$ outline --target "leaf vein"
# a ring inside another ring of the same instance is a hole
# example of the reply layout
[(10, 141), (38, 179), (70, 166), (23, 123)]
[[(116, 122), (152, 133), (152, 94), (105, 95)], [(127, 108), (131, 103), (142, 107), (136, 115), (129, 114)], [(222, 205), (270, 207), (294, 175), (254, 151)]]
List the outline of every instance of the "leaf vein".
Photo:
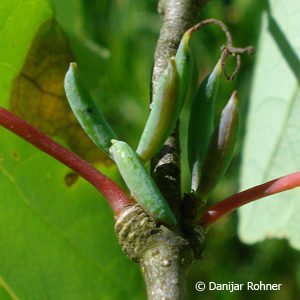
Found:
[(20, 0), (18, 4), (14, 7), (10, 14), (7, 17), (7, 18), (4, 23), (2, 27), (1, 29), (0, 27), (0, 34), (1, 34), (5, 27), (7, 23), (12, 17), (13, 15), (19, 7), (23, 2), (25, 0)]
[(267, 180), (268, 175), (273, 164), (277, 153), (279, 150), (282, 139), (287, 129), (289, 118), (292, 112), (293, 104), (294, 104), (297, 97), (297, 95), (299, 91), (299, 86), (297, 85), (289, 101), (287, 111), (285, 115), (282, 127), (280, 132), (274, 145), (274, 147), (268, 163), (267, 163), (265, 171), (263, 175), (263, 180)]
[(8, 284), (3, 278), (4, 277), (0, 276), (0, 284), (8, 294), (13, 300), (20, 300), (20, 298), (16, 295)]
[(32, 209), (45, 223), (49, 224), (50, 227), (64, 238), (71, 246), (73, 248), (92, 265), (100, 272), (105, 273), (105, 275), (108, 278), (117, 285), (125, 291), (127, 292), (127, 290), (122, 286), (118, 280), (114, 278), (106, 271), (100, 268), (98, 264), (91, 258), (84, 253), (62, 230), (55, 225), (51, 223), (52, 222), (48, 219), (37, 210), (30, 202), (24, 194), (12, 175), (5, 169), (3, 165), (0, 164), (0, 170), (2, 170), (3, 174), (13, 183), (21, 197), (26, 205)]

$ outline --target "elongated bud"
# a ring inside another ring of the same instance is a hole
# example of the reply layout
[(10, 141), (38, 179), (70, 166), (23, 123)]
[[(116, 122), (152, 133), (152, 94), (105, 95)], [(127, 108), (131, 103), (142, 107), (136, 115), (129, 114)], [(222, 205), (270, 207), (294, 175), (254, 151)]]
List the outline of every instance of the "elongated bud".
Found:
[(171, 133), (179, 116), (180, 108), (178, 93), (178, 76), (176, 68), (176, 64), (174, 58), (171, 58), (169, 63), (166, 69), (160, 78), (155, 96), (153, 101), (152, 108), (140, 140), (137, 151), (143, 161), (146, 161), (150, 159), (160, 150), (167, 138)]
[(189, 46), (189, 42), (192, 34), (193, 33), (189, 30), (183, 35), (176, 53), (175, 59), (179, 80), (179, 93), (180, 111), (182, 107), (190, 89), (191, 81), (193, 74), (193, 57)]
[(83, 128), (87, 134), (100, 149), (109, 155), (109, 148), (111, 145), (111, 139), (115, 139), (116, 136), (111, 128), (106, 121), (104, 117), (92, 99), (89, 93), (85, 88), (82, 80), (78, 72), (77, 63), (71, 63), (65, 77), (64, 85), (67, 98), (72, 109), (80, 124)]
[(215, 101), (219, 87), (219, 76), (222, 70), (221, 65), (221, 60), (219, 60), (212, 73), (205, 78), (200, 85), (194, 98), (192, 103), (188, 129), (188, 152), (189, 164), (192, 175), (192, 191), (196, 191), (200, 182), (201, 170), (202, 164), (206, 154), (209, 141), (213, 131), (215, 111)]
[(127, 144), (121, 141), (112, 140), (112, 145), (110, 149), (110, 152), (114, 159), (125, 182), (134, 198), (144, 209), (148, 213), (162, 222), (175, 225), (177, 222), (173, 213), (167, 202), (148, 173), (139, 157), (133, 149)]
[(202, 167), (202, 173), (199, 187), (197, 193), (204, 196), (208, 195), (213, 189), (222, 177), (224, 174), (232, 158), (238, 134), (238, 113), (237, 108), (238, 100), (237, 93), (235, 90), (222, 112), (220, 121), (211, 138), (206, 157)]

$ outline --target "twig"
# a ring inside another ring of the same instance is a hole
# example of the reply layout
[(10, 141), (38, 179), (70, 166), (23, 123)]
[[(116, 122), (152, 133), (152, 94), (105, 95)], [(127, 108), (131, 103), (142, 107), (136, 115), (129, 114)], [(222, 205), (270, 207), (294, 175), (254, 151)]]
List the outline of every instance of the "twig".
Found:
[[(241, 58), (240, 54), (246, 53), (250, 55), (252, 55), (255, 53), (254, 48), (255, 47), (249, 46), (248, 46), (244, 48), (237, 48), (230, 46), (227, 43), (226, 47), (224, 44), (221, 48), (222, 53), (221, 57), (222, 63), (222, 69), (223, 73), (228, 80), (228, 81), (232, 81), (234, 79), (238, 72), (240, 68), (241, 64)], [(228, 55), (236, 56), (236, 59), (237, 63), (235, 69), (230, 77), (225, 70), (225, 65)]]
[[(221, 27), (225, 34), (227, 39), (227, 44), (222, 46), (221, 49), (222, 53), (221, 55), (222, 67), (222, 71), (224, 75), (228, 80), (229, 81), (233, 80), (237, 74), (240, 68), (241, 64), (241, 58), (240, 54), (246, 53), (250, 55), (253, 55), (255, 51), (253, 47), (252, 46), (248, 46), (244, 48), (239, 48), (233, 47), (232, 42), (232, 38), (230, 33), (227, 27), (224, 23), (219, 20), (215, 19), (206, 19), (197, 24), (188, 30), (188, 31), (192, 33), (199, 30), (200, 29), (206, 25), (211, 24), (215, 24)], [(236, 60), (237, 62), (236, 67), (231, 76), (228, 75), (225, 69), (225, 64), (228, 57), (228, 55), (236, 56)]]
[[(163, 22), (155, 53), (152, 77), (152, 100), (156, 92), (156, 87), (162, 73), (166, 67), (170, 57), (175, 55), (179, 44), (184, 32), (190, 28), (196, 21), (199, 15), (209, 0), (159, 0), (159, 11), (163, 18)], [(181, 188), (180, 173), (180, 154), (179, 131), (179, 121), (171, 136), (168, 138), (160, 152), (151, 162), (151, 172), (154, 179), (164, 196), (172, 208), (178, 218), (180, 218)]]

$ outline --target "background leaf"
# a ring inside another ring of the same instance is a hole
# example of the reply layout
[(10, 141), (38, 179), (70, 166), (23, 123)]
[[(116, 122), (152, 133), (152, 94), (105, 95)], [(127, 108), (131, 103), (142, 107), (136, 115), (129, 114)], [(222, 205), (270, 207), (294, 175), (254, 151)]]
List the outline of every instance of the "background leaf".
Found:
[[(119, 299), (145, 299), (144, 285), (137, 265), (129, 261), (121, 252), (112, 230), (113, 222), (111, 210), (93, 188), (68, 170), (0, 127), (0, 165), (17, 180), (19, 187), (29, 202), (27, 206), (9, 178), (0, 169), (0, 299), (61, 299)], [(32, 44), (33, 37), (43, 23), (50, 18), (54, 17), (70, 40), (72, 48), (89, 90), (119, 137), (136, 146), (148, 114), (151, 69), (155, 47), (161, 23), (157, 10), (157, 0), (50, 0), (54, 8), (54, 16), (47, 1), (41, 0), (0, 0), (0, 104), (9, 107), (12, 80), (21, 71), (24, 60)], [(202, 259), (191, 267), (187, 279), (189, 299), (221, 300), (226, 299), (249, 299), (249, 291), (223, 292), (215, 291), (197, 292), (193, 286), (200, 280), (208, 281), (245, 283), (249, 281), (281, 282), (284, 288), (281, 292), (257, 291), (254, 296), (260, 299), (296, 299), (300, 291), (300, 275), (299, 252), (291, 248), (285, 240), (267, 240), (255, 245), (244, 245), (236, 236), (237, 221), (236, 214), (231, 214), (224, 218), (209, 231), (207, 246)], [(226, 23), (232, 32), (234, 45), (239, 46), (255, 45), (258, 31), (261, 5), (266, 1), (240, 0), (210, 1), (199, 19), (218, 18)], [(216, 26), (212, 25), (192, 37), (191, 46), (201, 79), (210, 73), (220, 54), (220, 47), (225, 41), (223, 32)], [(237, 79), (230, 83), (222, 79), (217, 106), (218, 114), (234, 89), (239, 91), (241, 112), (246, 105), (254, 57), (243, 56), (241, 69)], [(216, 202), (236, 191), (239, 166), (238, 150), (229, 170), (210, 198), (209, 202)], [(109, 56), (105, 58), (89, 48), (87, 38), (109, 52)], [(182, 141), (186, 135), (186, 125), (190, 108), (188, 102), (182, 114)], [(189, 187), (188, 163), (183, 160), (183, 190), (187, 191)], [(57, 231), (49, 226), (47, 236), (40, 234), (39, 227), (44, 228), (46, 224), (56, 224)], [(101, 169), (114, 178), (118, 176), (115, 169), (100, 165)], [(228, 60), (227, 71), (235, 67), (235, 59)], [(46, 176), (47, 167), (51, 173), (51, 181)], [(82, 33), (85, 41), (75, 38)], [(66, 241), (59, 234), (59, 230), (65, 234)], [(181, 157), (185, 158), (184, 142)], [(67, 254), (73, 259), (71, 267)], [(118, 279), (116, 283), (110, 273)], [(20, 260), (26, 256), (26, 263)], [(92, 270), (89, 276), (87, 270)]]
[(34, 0), (28, 3), (28, 1), (16, 0), (12, 0), (8, 1), (1, 1), (0, 5), (0, 34), (1, 38), (0, 57), (0, 78), (1, 100), (5, 104), (10, 94), (10, 90), (12, 81), (17, 75), (22, 66), (24, 60), (30, 45), (33, 36), (37, 31), (40, 25), (46, 20), (52, 17), (52, 10), (48, 1), (44, 0)]
[[(110, 208), (102, 197), (92, 186), (77, 176), (64, 166), (1, 127), (0, 132), (0, 245), (0, 299), (116, 299), (141, 299), (145, 294), (140, 272), (137, 265), (128, 260), (121, 250), (113, 231), (114, 219)], [(0, 3), (1, 45), (6, 45), (0, 49), (0, 90), (1, 94), (0, 105), (7, 107), (13, 80), (22, 69), (22, 74), (14, 83), (12, 101), (16, 110), (23, 108), (23, 113), (34, 122), (40, 122), (32, 116), (36, 108), (47, 111), (51, 99), (44, 102), (34, 93), (37, 89), (24, 81), (24, 73), (35, 80), (35, 74), (42, 71), (42, 76), (37, 76), (38, 83), (46, 90), (58, 84), (62, 93), (62, 72), (56, 72), (59, 68), (55, 64), (66, 64), (65, 60), (58, 59), (47, 52), (52, 47), (44, 41), (45, 55), (41, 46), (32, 41), (41, 24), (53, 17), (48, 1), (23, 1), (6, 1)], [(101, 166), (102, 170), (114, 179), (119, 177), (116, 168)], [(58, 39), (51, 39), (58, 50), (61, 45)], [(18, 89), (18, 84), (25, 84), (24, 88)], [(54, 108), (53, 117), (59, 111)], [(50, 118), (48, 124), (57, 120)], [(29, 50), (29, 54), (23, 67), (26, 55)], [(51, 30), (47, 33), (51, 36)]]
[[(300, 19), (300, 2), (293, 0), (282, 1), (270, 0), (263, 15), (262, 27), (257, 52), (257, 59), (251, 96), (242, 166), (241, 183), (242, 190), (271, 179), (300, 170), (300, 157), (299, 153), (300, 137), (299, 133), (300, 127), (299, 117), (300, 111), (300, 37), (299, 33)], [(252, 243), (273, 237), (278, 238), (285, 238), (289, 240), (292, 246), (300, 250), (300, 188), (280, 194), (275, 195), (246, 206), (240, 210), (239, 235), (244, 242)]]
[(21, 299), (139, 299), (139, 295), (142, 291), (143, 285), (137, 265), (128, 260), (122, 252), (117, 242), (113, 229), (114, 219), (110, 208), (105, 201), (93, 187), (80, 177), (71, 185), (66, 185), (65, 178), (70, 171), (58, 162), (37, 150), (27, 143), (9, 132), (1, 128), (1, 138), (7, 142), (6, 148), (1, 144), (1, 154), (2, 160), (0, 166), (1, 197), (0, 210), (0, 238), (1, 244), (0, 255), (1, 277), (8, 287)]
[(91, 163), (102, 161), (109, 163), (108, 157), (101, 151), (94, 144), (81, 127), (71, 109), (66, 97), (64, 89), (64, 78), (70, 63), (75, 60), (68, 41), (57, 23), (54, 19), (50, 19), (41, 25), (34, 37), (24, 63), (21, 71), (13, 83), (10, 100), (10, 105), (12, 112), (24, 119), (32, 125), (41, 130), (47, 135), (62, 139), (71, 149), (71, 150)]

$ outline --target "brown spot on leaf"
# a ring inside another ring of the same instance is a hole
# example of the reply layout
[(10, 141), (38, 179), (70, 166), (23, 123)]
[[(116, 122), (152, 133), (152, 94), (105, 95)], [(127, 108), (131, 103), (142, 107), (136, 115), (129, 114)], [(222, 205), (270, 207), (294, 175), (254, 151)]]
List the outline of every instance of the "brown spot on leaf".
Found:
[(12, 155), (15, 160), (19, 160), (19, 154), (17, 152), (13, 152)]
[(75, 173), (71, 172), (67, 174), (66, 174), (64, 179), (67, 186), (72, 186), (78, 179), (79, 175)]
[(65, 95), (64, 86), (64, 77), (69, 65), (74, 59), (70, 46), (64, 34), (54, 19), (52, 19), (42, 24), (32, 43), (19, 76), (14, 80), (11, 95), (10, 102), (11, 110), (34, 126), (38, 128), (47, 135), (61, 138), (66, 141), (71, 150), (91, 163), (109, 160), (107, 156), (96, 147), (83, 130), (71, 110)]

